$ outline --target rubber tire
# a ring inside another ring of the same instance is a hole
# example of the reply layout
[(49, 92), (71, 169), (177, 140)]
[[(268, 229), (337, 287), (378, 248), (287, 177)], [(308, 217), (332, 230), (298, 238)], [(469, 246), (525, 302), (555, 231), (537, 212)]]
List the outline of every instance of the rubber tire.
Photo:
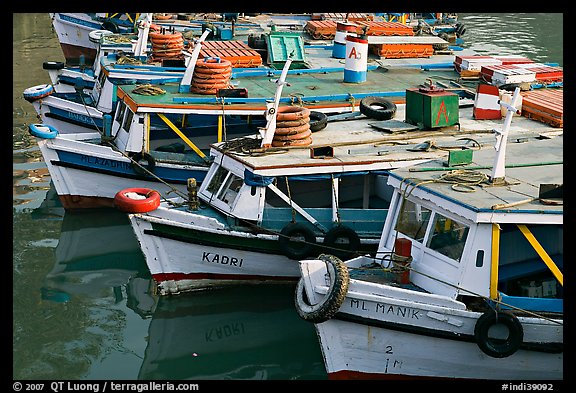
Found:
[[(393, 118), (395, 114), (397, 109), (396, 104), (386, 98), (374, 96), (370, 96), (362, 99), (360, 103), (360, 112), (366, 116), (378, 120), (389, 120)], [(376, 109), (371, 106), (378, 106), (383, 109)]]
[(47, 61), (43, 63), (43, 69), (48, 70), (60, 70), (64, 68), (65, 66), (63, 62), (49, 61)]
[(310, 114), (309, 119), (310, 129), (312, 132), (316, 132), (321, 130), (324, 129), (327, 125), (327, 115), (321, 112), (313, 111), (311, 111)]
[(498, 87), (501, 90), (509, 91), (510, 92), (514, 92), (517, 86), (521, 88), (521, 84), (519, 83), (506, 83), (508, 84), (503, 84)]
[(300, 318), (313, 323), (322, 323), (333, 317), (337, 313), (344, 301), (348, 291), (349, 283), (349, 272), (347, 266), (338, 258), (332, 255), (327, 255), (323, 254), (318, 257), (327, 263), (327, 269), (332, 271), (330, 275), (331, 281), (326, 295), (317, 305), (310, 305), (305, 293), (304, 282), (303, 277), (298, 281), (295, 293), (295, 307)]
[(145, 176), (150, 176), (141, 166), (136, 163), (142, 160), (146, 160), (148, 164), (144, 166), (148, 171), (153, 173), (155, 168), (156, 163), (154, 158), (148, 153), (136, 153), (131, 157), (133, 161), (131, 161), (132, 168), (137, 174)]
[[(279, 247), (282, 253), (287, 257), (294, 260), (300, 260), (312, 255), (312, 253), (316, 251), (316, 237), (312, 230), (303, 224), (299, 223), (291, 222), (282, 229), (278, 237)], [(305, 243), (299, 241), (295, 242), (291, 240), (291, 238), (297, 236), (303, 236)]]
[(104, 21), (101, 26), (103, 30), (107, 30), (112, 32), (113, 33), (117, 34), (119, 33), (119, 29), (117, 24), (115, 22), (107, 20), (108, 21)]
[[(323, 245), (330, 248), (325, 251), (342, 259), (348, 259), (356, 255), (360, 247), (360, 238), (354, 230), (344, 225), (336, 225), (327, 232), (323, 240)], [(343, 244), (338, 242), (338, 239), (347, 239), (347, 246), (343, 248)]]
[[(480, 316), (476, 323), (474, 331), (474, 336), (478, 346), (486, 354), (495, 358), (502, 358), (507, 357), (515, 353), (519, 348), (523, 340), (523, 329), (521, 324), (513, 314), (506, 312), (497, 312), (494, 310), (489, 310)], [(502, 323), (508, 328), (509, 334), (508, 338), (503, 342), (496, 342), (501, 340), (490, 339), (488, 335), (491, 325)]]

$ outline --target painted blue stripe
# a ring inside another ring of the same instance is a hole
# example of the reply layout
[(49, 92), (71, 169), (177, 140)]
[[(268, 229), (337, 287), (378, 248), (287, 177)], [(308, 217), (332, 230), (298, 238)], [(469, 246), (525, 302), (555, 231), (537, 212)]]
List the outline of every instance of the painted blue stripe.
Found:
[(63, 121), (69, 121), (81, 125), (85, 125), (91, 128), (97, 127), (102, 129), (103, 123), (102, 119), (90, 117), (91, 116), (76, 113), (58, 108), (56, 108), (49, 106), (52, 117), (58, 118)]
[(339, 43), (335, 42), (333, 46), (332, 56), (336, 58), (341, 59), (345, 58), (346, 54), (346, 45), (344, 44)]
[[(99, 173), (132, 179), (148, 180), (152, 182), (159, 182), (156, 178), (141, 175), (134, 171), (131, 163), (123, 161), (107, 159), (66, 151), (57, 150), (59, 161), (53, 160), (51, 164), (61, 166), (70, 167), (90, 172)], [(191, 164), (192, 169), (176, 168), (172, 168), (156, 166), (153, 173), (164, 181), (176, 184), (186, 184), (188, 178), (194, 177), (200, 183), (205, 177), (209, 167)]]
[[(200, 103), (209, 104), (236, 103), (264, 103), (270, 100), (273, 97), (251, 98), (232, 98), (228, 97), (224, 98), (206, 97), (175, 97), (171, 100), (175, 103), (190, 104), (196, 104)], [(390, 92), (376, 92), (352, 94), (324, 95), (314, 96), (307, 96), (301, 97), (302, 100), (309, 101), (340, 101), (352, 99), (359, 99), (370, 96), (391, 97), (405, 97), (405, 91), (394, 91)], [(280, 98), (280, 103), (290, 103), (294, 100), (289, 97)]]
[(98, 23), (90, 21), (79, 19), (71, 16), (65, 15), (60, 13), (59, 16), (62, 21), (67, 21), (67, 22), (82, 26), (85, 26), (95, 30), (100, 29), (101, 29), (101, 23)]
[(365, 71), (355, 71), (344, 69), (344, 82), (351, 83), (361, 83), (366, 81), (367, 77), (367, 72)]
[(62, 83), (77, 86), (86, 89), (91, 89), (94, 87), (95, 81), (91, 81), (85, 80), (80, 77), (71, 77), (63, 75), (59, 77), (59, 81)]

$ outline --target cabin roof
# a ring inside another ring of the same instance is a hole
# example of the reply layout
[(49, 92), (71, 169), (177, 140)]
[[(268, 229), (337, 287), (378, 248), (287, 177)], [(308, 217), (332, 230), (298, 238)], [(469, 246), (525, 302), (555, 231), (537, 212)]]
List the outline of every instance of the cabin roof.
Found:
[[(453, 183), (439, 182), (442, 175), (447, 173), (442, 161), (436, 160), (413, 166), (396, 169), (390, 173), (394, 183), (403, 182), (403, 188), (406, 188), (406, 182), (411, 185), (420, 184), (412, 193), (420, 198), (430, 200), (434, 205), (445, 207), (451, 211), (462, 208), (476, 213), (476, 221), (504, 222), (513, 213), (533, 215), (563, 215), (562, 198), (547, 197), (542, 201), (538, 199), (540, 194), (540, 185), (563, 185), (563, 136), (559, 136), (549, 139), (535, 139), (519, 142), (509, 137), (506, 152), (505, 185), (485, 183), (481, 186), (473, 186), (473, 192), (463, 192), (453, 188)], [(474, 151), (472, 163), (458, 168), (484, 174), (490, 177), (496, 151), (492, 148)], [(441, 170), (429, 170), (435, 168)]]
[[(482, 149), (474, 152), (474, 159), (481, 152), (493, 156), (495, 139), (493, 130), (500, 122), (473, 120), (472, 108), (460, 108), (460, 129), (456, 126), (432, 130), (419, 130), (415, 127), (409, 131), (402, 127), (411, 126), (402, 120), (405, 118), (405, 106), (399, 105), (394, 119), (390, 121), (380, 121), (368, 118), (362, 115), (353, 120), (339, 121), (328, 121), (326, 128), (311, 134), (312, 144), (304, 147), (270, 148), (267, 154), (240, 152), (226, 150), (231, 145), (226, 142), (212, 145), (214, 155), (225, 154), (248, 168), (255, 174), (266, 176), (299, 175), (304, 174), (370, 170), (389, 170), (403, 166), (413, 165), (426, 160), (447, 161), (449, 149), (460, 149), (464, 146), (476, 148), (472, 140), (480, 144)], [(514, 119), (510, 132), (510, 139), (532, 139), (549, 132), (558, 132), (559, 129), (520, 116)], [(329, 156), (321, 154), (327, 147), (333, 149), (333, 155)], [(413, 151), (409, 149), (425, 148), (429, 142), (433, 146), (427, 150)]]

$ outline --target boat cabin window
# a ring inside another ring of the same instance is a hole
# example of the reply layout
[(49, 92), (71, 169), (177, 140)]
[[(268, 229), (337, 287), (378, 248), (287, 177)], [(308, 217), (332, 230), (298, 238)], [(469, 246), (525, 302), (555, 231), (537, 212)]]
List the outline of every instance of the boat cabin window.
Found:
[(209, 180), (208, 186), (206, 187), (206, 191), (212, 195), (212, 197), (216, 196), (217, 199), (231, 206), (235, 200), (243, 184), (243, 179), (240, 177), (230, 172), (226, 169), (220, 166)]
[[(389, 207), (391, 189), (386, 185), (385, 176), (377, 174), (354, 173), (345, 175), (334, 179), (338, 184), (338, 207), (349, 209), (384, 209)], [(274, 185), (299, 206), (309, 208), (331, 208), (336, 190), (329, 175), (317, 175), (319, 176), (288, 177), (288, 183), (283, 175), (275, 178)], [(265, 197), (267, 205), (274, 207), (285, 207), (286, 203), (274, 193), (267, 191)]]
[[(469, 227), (444, 216), (412, 201), (405, 199), (398, 215), (395, 230), (419, 243), (423, 243), (426, 247), (442, 254), (456, 261), (461, 259), (469, 230)], [(429, 225), (430, 220), (432, 220), (430, 234), (426, 236), (427, 229)]]
[(224, 185), (218, 194), (217, 199), (221, 200), (225, 203), (231, 206), (235, 200), (241, 187), (243, 183), (243, 179), (231, 173), (230, 173), (226, 180)]
[(435, 212), (433, 224), (433, 230), (427, 241), (427, 247), (436, 251), (456, 261), (460, 261), (464, 248), (469, 230), (469, 227), (446, 217)]
[(104, 72), (100, 72), (100, 74), (98, 78), (98, 82), (101, 89), (104, 85), (106, 80), (106, 74)]
[(126, 106), (123, 101), (119, 102), (118, 107), (116, 112), (116, 116), (115, 120), (119, 123), (122, 123), (122, 120), (125, 112)]
[(130, 128), (134, 114), (130, 109), (128, 109), (124, 120), (123, 126), (122, 128), (128, 133), (130, 130)]
[(421, 243), (423, 242), (426, 231), (431, 214), (431, 211), (425, 207), (418, 205), (411, 201), (405, 199), (398, 218), (395, 230)]
[(214, 194), (220, 187), (224, 179), (228, 173), (228, 170), (220, 166), (219, 166), (214, 174), (210, 180), (209, 178), (209, 183), (207, 187), (206, 186), (206, 191), (210, 193), (210, 194)]
[(563, 272), (563, 224), (531, 224), (525, 226), (537, 242), (532, 245), (516, 224), (500, 224), (499, 261), (499, 290), (508, 295), (517, 296), (563, 298), (563, 287), (556, 279), (553, 273), (535, 249), (540, 247), (554, 263), (559, 270)]

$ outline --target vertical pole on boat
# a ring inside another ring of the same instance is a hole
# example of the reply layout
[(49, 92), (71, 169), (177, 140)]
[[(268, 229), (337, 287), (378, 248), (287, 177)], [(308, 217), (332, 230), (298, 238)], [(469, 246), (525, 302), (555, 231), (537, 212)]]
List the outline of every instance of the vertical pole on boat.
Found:
[(273, 105), (271, 106), (267, 103), (267, 123), (264, 129), (260, 129), (259, 131), (262, 137), (261, 148), (269, 148), (271, 144), (275, 132), (276, 126), (276, 114), (279, 104), (283, 87), (285, 85), (289, 85), (286, 81), (286, 76), (289, 68), (292, 61), (291, 56), (289, 56), (283, 68), (280, 78), (275, 81), (277, 87), (274, 99)]
[(143, 20), (140, 23), (138, 27), (138, 39), (134, 51), (134, 56), (146, 56), (147, 49), (148, 35), (149, 31), (152, 21), (152, 13), (146, 13)]
[(201, 44), (212, 31), (207, 28), (202, 34), (195, 42), (194, 48), (192, 54), (186, 51), (182, 51), (183, 54), (189, 58), (187, 66), (182, 79), (179, 86), (179, 92), (182, 93), (189, 92), (190, 90), (192, 77), (194, 72), (195, 65), (198, 59), (201, 48)]
[(520, 93), (520, 88), (516, 87), (510, 104), (499, 100), (499, 104), (503, 107), (507, 109), (507, 113), (502, 130), (494, 129), (496, 136), (496, 141), (495, 146), (496, 153), (490, 180), (491, 183), (503, 182), (505, 175), (505, 158), (507, 138), (513, 115), (519, 112), (515, 106)]

